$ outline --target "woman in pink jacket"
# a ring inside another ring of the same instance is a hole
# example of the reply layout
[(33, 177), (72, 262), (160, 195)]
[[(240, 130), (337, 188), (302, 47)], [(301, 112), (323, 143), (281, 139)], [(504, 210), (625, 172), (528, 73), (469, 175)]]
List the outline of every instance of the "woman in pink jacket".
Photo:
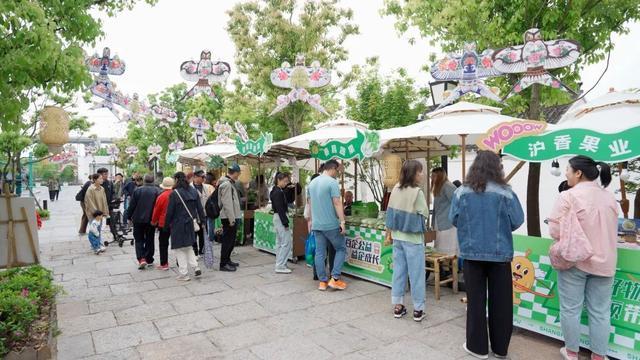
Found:
[(566, 172), (567, 181), (571, 189), (561, 193), (548, 220), (552, 237), (558, 238), (561, 233), (560, 224), (563, 218), (576, 216), (579, 223), (593, 249), (593, 256), (586, 260), (578, 262), (568, 270), (558, 270), (558, 285), (560, 300), (561, 322), (565, 345), (560, 351), (565, 360), (578, 360), (580, 329), (580, 317), (585, 301), (588, 316), (591, 359), (597, 360), (606, 359), (610, 332), (610, 313), (612, 286), (616, 269), (617, 255), (617, 231), (618, 205), (613, 194), (605, 189), (611, 181), (611, 168), (605, 163), (597, 163), (587, 156), (577, 156), (570, 159)]

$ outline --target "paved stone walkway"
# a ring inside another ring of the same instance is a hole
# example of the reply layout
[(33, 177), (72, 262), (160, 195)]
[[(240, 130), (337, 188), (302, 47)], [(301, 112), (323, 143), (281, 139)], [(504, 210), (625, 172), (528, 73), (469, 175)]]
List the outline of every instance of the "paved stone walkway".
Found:
[[(461, 294), (455, 296), (446, 288), (440, 301), (434, 301), (432, 287), (427, 290), (427, 318), (421, 323), (416, 323), (409, 317), (398, 321), (391, 316), (390, 291), (385, 287), (348, 277), (349, 289), (341, 292), (318, 292), (310, 269), (302, 264), (294, 265), (292, 275), (275, 275), (273, 269), (274, 257), (249, 247), (238, 248), (235, 259), (241, 264), (236, 274), (204, 269), (203, 277), (186, 283), (175, 281), (176, 271), (138, 270), (135, 264), (133, 247), (127, 244), (122, 248), (111, 246), (99, 257), (90, 252), (88, 240), (77, 235), (80, 213), (79, 206), (74, 200), (77, 187), (63, 188), (59, 201), (49, 205), (53, 216), (39, 233), (43, 264), (54, 271), (56, 282), (63, 286), (65, 293), (58, 298), (58, 322), (61, 333), (58, 338), (58, 360), (75, 359), (292, 359), (470, 359), (461, 348), (465, 332), (465, 306), (460, 302)], [(510, 350), (512, 359), (559, 359), (558, 342), (525, 331), (515, 331)], [(176, 262), (170, 254), (171, 265)]]

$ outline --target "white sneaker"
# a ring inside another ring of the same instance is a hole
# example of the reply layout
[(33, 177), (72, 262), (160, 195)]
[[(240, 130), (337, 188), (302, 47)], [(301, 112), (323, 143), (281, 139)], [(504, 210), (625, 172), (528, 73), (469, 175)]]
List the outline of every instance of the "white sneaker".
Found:
[(276, 273), (283, 274), (288, 274), (292, 273), (292, 270), (288, 268), (276, 268), (275, 271)]
[(176, 280), (181, 281), (190, 281), (190, 277), (187, 275), (179, 275), (176, 279)]
[(566, 347), (562, 347), (560, 350), (560, 354), (561, 354), (563, 359), (566, 360), (577, 360), (580, 358), (577, 356), (575, 356), (568, 353)]
[(100, 246), (99, 250), (100, 252), (104, 252), (106, 251), (106, 247), (104, 246)]
[(483, 355), (477, 354), (471, 351), (467, 348), (466, 341), (463, 345), (463, 349), (470, 355), (479, 359), (487, 359), (490, 357), (487, 355)]

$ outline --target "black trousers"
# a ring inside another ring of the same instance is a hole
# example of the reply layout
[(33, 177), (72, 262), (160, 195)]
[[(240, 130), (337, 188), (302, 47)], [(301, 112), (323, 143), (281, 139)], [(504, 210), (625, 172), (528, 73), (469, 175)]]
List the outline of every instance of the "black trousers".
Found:
[(155, 241), (154, 242), (155, 234), (155, 228), (151, 224), (143, 223), (134, 223), (133, 228), (133, 233), (135, 244), (136, 256), (139, 261), (143, 259), (149, 264), (154, 263)]
[(55, 193), (55, 200), (57, 201), (59, 197), (60, 191), (61, 190), (56, 190)]
[(49, 190), (49, 195), (50, 201), (54, 201), (56, 197), (56, 191), (54, 190)]
[(237, 224), (237, 220), (232, 227), (228, 219), (221, 219), (223, 230), (221, 247), (220, 264), (221, 267), (228, 264), (231, 259), (230, 258), (232, 252), (235, 244), (238, 222)]
[[(329, 269), (328, 275), (329, 274), (330, 275), (332, 271), (336, 252), (334, 247), (333, 246), (330, 242), (327, 242), (327, 257), (325, 263), (325, 265), (328, 261)], [(316, 270), (315, 266), (313, 266), (313, 279), (315, 280), (319, 280)]]
[(196, 256), (198, 255), (202, 255), (204, 252), (204, 244), (206, 229), (206, 222), (202, 222), (201, 224), (200, 222), (200, 229), (197, 233), (196, 231), (196, 236), (198, 237), (197, 241), (193, 244), (193, 249)]
[(159, 233), (159, 242), (160, 264), (163, 265), (168, 265), (168, 250), (169, 244), (170, 232), (168, 228), (160, 228)]
[[(482, 355), (488, 354), (488, 344), (490, 339), (491, 349), (496, 355), (507, 355), (513, 326), (513, 301), (511, 264), (507, 262), (496, 262), (476, 261), (464, 259), (464, 276), (467, 295), (467, 311), (466, 340), (467, 348), (474, 353)], [(488, 293), (488, 332), (487, 329), (487, 291)]]

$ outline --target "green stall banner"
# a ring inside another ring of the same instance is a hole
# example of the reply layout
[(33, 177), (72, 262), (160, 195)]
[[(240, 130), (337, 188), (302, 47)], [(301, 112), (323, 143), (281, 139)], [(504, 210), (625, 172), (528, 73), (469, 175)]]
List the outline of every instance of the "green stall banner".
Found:
[(265, 153), (270, 149), (273, 139), (272, 133), (261, 133), (261, 136), (255, 140), (251, 140), (243, 141), (240, 136), (236, 136), (236, 147), (239, 153), (244, 156), (249, 155), (255, 155), (260, 156)]
[(616, 163), (630, 160), (640, 157), (640, 126), (616, 133), (606, 134), (586, 129), (575, 128), (552, 131), (545, 134), (521, 137), (515, 140), (503, 148), (502, 153), (523, 161), (538, 162), (555, 159), (562, 156), (583, 155), (590, 157), (597, 161)]
[[(273, 214), (256, 211), (254, 214), (254, 239), (253, 246), (258, 249), (275, 254), (276, 244), (276, 233), (273, 224)], [(293, 260), (293, 247), (288, 258)], [(293, 219), (289, 217), (290, 224), (293, 224)]]
[[(557, 272), (552, 267), (547, 253), (553, 240), (541, 238), (514, 235), (514, 245), (515, 255), (512, 263), (514, 299), (514, 325), (538, 333), (558, 339), (563, 339), (560, 321), (560, 307), (557, 283)], [(640, 248), (637, 250), (618, 248), (617, 271), (615, 275), (612, 294), (611, 315), (612, 330), (610, 334), (608, 355), (619, 359), (632, 360), (640, 360), (640, 281), (640, 260)], [(585, 311), (581, 316), (582, 332), (580, 341), (582, 346), (589, 348), (589, 342), (587, 329), (588, 319)]]
[(346, 257), (342, 272), (357, 277), (381, 284), (390, 287), (392, 282), (393, 272), (393, 246), (384, 246), (385, 232), (377, 229), (364, 227), (347, 226), (345, 235), (346, 241)]
[(345, 143), (337, 140), (333, 140), (323, 145), (320, 144), (316, 141), (311, 141), (309, 145), (309, 149), (312, 157), (324, 161), (336, 158), (344, 160), (348, 160), (356, 158), (360, 160), (371, 156), (380, 150), (380, 137), (378, 131), (364, 131), (356, 130), (356, 137)]

